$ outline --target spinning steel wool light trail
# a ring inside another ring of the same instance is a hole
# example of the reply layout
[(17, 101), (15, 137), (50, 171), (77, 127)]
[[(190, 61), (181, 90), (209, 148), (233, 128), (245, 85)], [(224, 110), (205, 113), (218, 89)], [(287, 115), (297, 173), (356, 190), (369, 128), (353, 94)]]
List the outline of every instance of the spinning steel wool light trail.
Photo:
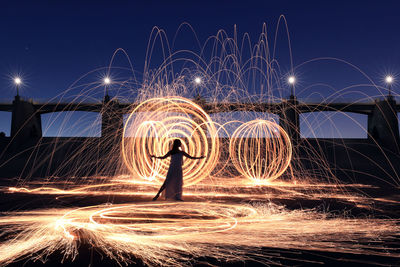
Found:
[(242, 124), (233, 134), (230, 141), (229, 151), (234, 165), (239, 172), (244, 176), (256, 182), (272, 181), (282, 175), (286, 170), (290, 164), (292, 153), (292, 147), (290, 139), (284, 129), (274, 122), (265, 120), (254, 120)]
[(206, 155), (206, 158), (198, 161), (185, 161), (183, 167), (184, 185), (187, 186), (194, 184), (207, 177), (212, 171), (218, 162), (220, 154), (219, 141), (217, 134), (217, 129), (207, 113), (206, 113), (195, 103), (187, 99), (180, 97), (166, 97), (164, 98), (154, 98), (143, 102), (130, 113), (124, 128), (124, 135), (122, 143), (122, 151), (123, 159), (125, 164), (131, 172), (133, 176), (139, 175), (142, 179), (162, 181), (165, 177), (168, 170), (168, 162), (160, 160), (152, 160), (149, 155), (165, 155), (170, 149), (171, 141), (176, 138), (181, 140), (184, 151), (194, 156), (199, 156)]
[[(150, 265), (172, 266), (177, 265), (190, 265), (190, 258), (207, 256), (223, 260), (242, 260), (251, 255), (266, 264), (279, 260), (279, 255), (268, 250), (258, 251), (260, 247), (278, 247), (284, 249), (301, 249), (359, 254), (365, 253), (378, 256), (387, 255), (384, 244), (399, 229), (394, 220), (386, 219), (355, 219), (319, 213), (313, 210), (298, 210), (292, 211), (270, 203), (250, 205), (188, 202), (186, 203), (152, 203), (90, 206), (76, 209), (51, 209), (22, 212), (12, 212), (0, 218), (0, 227), (5, 228), (3, 235), (10, 234), (14, 237), (0, 244), (0, 263), (5, 264), (34, 255), (36, 260), (45, 260), (47, 256), (57, 250), (63, 250), (64, 257), (74, 259), (77, 255), (80, 242), (86, 242), (99, 249), (108, 257), (121, 263), (131, 263), (135, 257)], [(353, 239), (366, 240), (354, 246)], [(363, 244), (373, 239), (375, 245)], [(392, 252), (391, 256), (400, 257), (400, 253)]]

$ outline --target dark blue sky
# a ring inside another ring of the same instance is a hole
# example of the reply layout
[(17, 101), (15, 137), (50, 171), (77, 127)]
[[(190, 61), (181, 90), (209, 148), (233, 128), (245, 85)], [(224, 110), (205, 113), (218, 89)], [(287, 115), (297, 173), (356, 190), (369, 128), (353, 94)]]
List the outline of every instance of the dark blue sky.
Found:
[[(295, 65), (307, 60), (320, 57), (336, 57), (350, 62), (361, 68), (377, 83), (382, 83), (382, 77), (389, 72), (395, 74), (399, 73), (400, 55), (399, 47), (400, 31), (400, 1), (251, 1), (139, 1), (49, 1), (21, 1), (16, 0), (0, 2), (0, 83), (2, 94), (1, 98), (11, 98), (15, 91), (10, 80), (10, 75), (21, 73), (24, 79), (23, 95), (36, 98), (49, 98), (55, 96), (67, 88), (82, 75), (96, 68), (107, 66), (114, 50), (123, 47), (128, 53), (134, 64), (137, 71), (142, 71), (148, 39), (153, 26), (158, 26), (166, 31), (171, 40), (182, 21), (191, 23), (202, 43), (209, 36), (214, 34), (220, 29), (224, 29), (231, 34), (236, 23), (240, 35), (247, 31), (255, 41), (261, 31), (262, 23), (266, 22), (272, 34), (275, 29), (277, 20), (282, 13), (286, 16), (290, 32)], [(322, 62), (317, 66), (301, 70), (299, 87), (321, 82), (327, 83), (339, 89), (345, 86), (368, 82), (361, 75), (341, 64), (331, 62), (327, 63)], [(280, 40), (283, 53), (287, 53), (285, 40)], [(189, 35), (179, 40), (183, 47)], [(289, 69), (288, 63), (282, 62), (283, 67)]]

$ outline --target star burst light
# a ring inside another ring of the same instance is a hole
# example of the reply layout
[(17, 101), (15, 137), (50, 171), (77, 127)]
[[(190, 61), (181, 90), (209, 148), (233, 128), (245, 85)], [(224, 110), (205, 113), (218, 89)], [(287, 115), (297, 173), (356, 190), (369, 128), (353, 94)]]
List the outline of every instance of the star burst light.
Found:
[(290, 76), (288, 79), (288, 83), (292, 85), (295, 84), (296, 80), (297, 79), (293, 76)]
[(16, 77), (14, 78), (14, 82), (16, 85), (20, 85), (22, 82), (21, 78), (20, 77)]
[(105, 77), (103, 80), (103, 82), (105, 85), (109, 85), (111, 83), (111, 79), (109, 77)]
[(389, 75), (385, 77), (385, 80), (387, 84), (391, 84), (393, 81), (394, 80), (392, 76), (390, 75)]

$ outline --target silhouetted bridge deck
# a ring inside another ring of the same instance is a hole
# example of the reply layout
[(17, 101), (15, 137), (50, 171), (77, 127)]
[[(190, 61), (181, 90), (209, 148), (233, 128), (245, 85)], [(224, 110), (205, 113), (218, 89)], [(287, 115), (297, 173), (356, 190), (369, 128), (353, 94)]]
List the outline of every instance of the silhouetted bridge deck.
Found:
[[(292, 95), (287, 99), (283, 99), (279, 102), (256, 103), (232, 102), (209, 103), (201, 99), (193, 100), (199, 105), (208, 113), (239, 112), (267, 112), (279, 115), (279, 123), (287, 132), (294, 143), (299, 139), (300, 131), (299, 114), (303, 113), (331, 111), (336, 112), (346, 112), (363, 114), (368, 116), (368, 137), (383, 145), (391, 147), (398, 147), (399, 138), (398, 121), (397, 112), (400, 112), (400, 104), (396, 103), (395, 99), (391, 96), (366, 103), (355, 102), (341, 103), (324, 102), (318, 103), (308, 103), (300, 102)], [(102, 117), (102, 137), (111, 136), (115, 136), (115, 131), (121, 131), (123, 124), (123, 115), (132, 111), (140, 103), (122, 103), (117, 100), (113, 100), (107, 95), (102, 102), (93, 103), (83, 102), (77, 102), (65, 103), (61, 102), (51, 103), (36, 103), (33, 101), (24, 101), (17, 95), (12, 103), (0, 103), (0, 111), (8, 111), (12, 113), (11, 137), (23, 143), (25, 139), (42, 137), (41, 122), (41, 114), (57, 112), (75, 111), (96, 112), (101, 113)]]
[[(233, 102), (211, 103), (198, 104), (208, 113), (216, 113), (240, 111), (265, 112), (279, 114), (283, 109), (288, 108), (286, 100), (279, 103), (247, 103)], [(376, 106), (376, 102), (362, 103), (302, 103), (300, 102), (294, 105), (298, 113), (321, 112), (327, 111), (342, 112), (347, 112), (363, 114), (367, 115), (371, 113)], [(32, 105), (37, 112), (37, 113), (42, 114), (58, 112), (75, 111), (96, 112), (101, 113), (104, 109), (104, 103), (87, 103), (83, 102), (79, 103), (65, 103), (61, 102), (57, 103), (38, 103), (32, 102)], [(122, 113), (128, 113), (138, 105), (138, 103), (116, 103)], [(13, 103), (0, 103), (0, 111), (13, 112)], [(396, 112), (400, 112), (400, 104), (395, 104), (394, 108)]]

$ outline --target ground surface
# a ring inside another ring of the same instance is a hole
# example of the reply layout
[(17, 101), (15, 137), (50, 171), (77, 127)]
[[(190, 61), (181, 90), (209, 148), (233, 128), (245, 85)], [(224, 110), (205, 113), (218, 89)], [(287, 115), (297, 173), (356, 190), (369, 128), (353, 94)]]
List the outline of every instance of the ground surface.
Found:
[[(79, 208), (89, 212), (66, 217), (68, 221), (63, 227), (76, 237), (72, 243), (76, 245), (78, 253), (73, 261), (64, 258), (65, 250), (64, 244), (48, 253), (39, 260), (31, 258), (41, 254), (47, 247), (37, 247), (26, 255), (15, 256), (10, 266), (53, 266), (62, 262), (64, 266), (119, 266), (116, 261), (108, 257), (98, 240), (90, 241), (88, 225), (85, 220), (89, 217), (101, 225), (122, 227), (128, 237), (133, 232), (142, 236), (161, 236), (156, 249), (165, 250), (167, 257), (162, 256), (152, 264), (165, 264), (172, 245), (181, 246), (167, 238), (177, 235), (182, 243), (200, 247), (206, 252), (188, 252), (181, 259), (175, 255), (176, 263), (199, 266), (290, 265), (373, 265), (400, 266), (400, 194), (397, 188), (383, 188), (361, 185), (342, 186), (323, 184), (308, 184), (278, 183), (271, 185), (251, 185), (229, 179), (185, 189), (183, 204), (160, 200), (156, 202), (149, 201), (157, 190), (154, 186), (138, 183), (131, 183), (125, 178), (115, 179), (108, 185), (92, 187), (100, 183), (96, 179), (84, 181), (90, 186), (67, 186), (63, 183), (48, 184), (46, 189), (36, 181), (10, 188), (16, 182), (12, 180), (3, 180), (0, 194), (1, 228), (8, 229), (14, 225), (19, 225), (10, 233), (1, 237), (2, 252), (6, 251), (7, 242), (23, 230), (22, 218), (40, 218), (44, 214), (52, 220), (60, 218), (64, 214)], [(142, 259), (149, 264), (150, 244), (142, 254), (131, 248), (130, 262), (121, 262), (133, 265), (143, 265)], [(233, 257), (225, 254), (224, 249), (238, 254)], [(124, 241), (119, 240), (114, 246), (122, 246)], [(30, 239), (34, 232), (25, 236)], [(14, 222), (7, 219), (18, 218)]]

